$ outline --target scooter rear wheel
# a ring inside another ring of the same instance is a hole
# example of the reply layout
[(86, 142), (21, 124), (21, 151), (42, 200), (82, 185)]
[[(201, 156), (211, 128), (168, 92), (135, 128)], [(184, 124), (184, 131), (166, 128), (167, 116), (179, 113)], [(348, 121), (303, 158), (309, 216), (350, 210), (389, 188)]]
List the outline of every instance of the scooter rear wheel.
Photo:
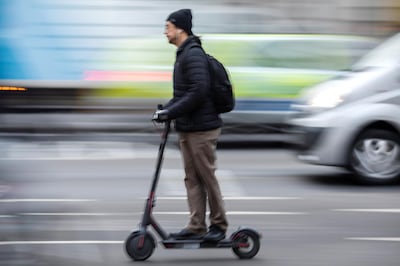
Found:
[(260, 248), (260, 237), (258, 233), (252, 230), (246, 229), (242, 230), (240, 230), (236, 232), (231, 236), (232, 242), (232, 249), (235, 254), (236, 255), (241, 259), (250, 259), (254, 257), (258, 252)]
[(153, 236), (148, 232), (135, 231), (126, 239), (125, 244), (125, 248), (127, 253), (133, 260), (138, 261), (143, 261), (150, 257), (152, 254), (155, 248), (155, 240)]

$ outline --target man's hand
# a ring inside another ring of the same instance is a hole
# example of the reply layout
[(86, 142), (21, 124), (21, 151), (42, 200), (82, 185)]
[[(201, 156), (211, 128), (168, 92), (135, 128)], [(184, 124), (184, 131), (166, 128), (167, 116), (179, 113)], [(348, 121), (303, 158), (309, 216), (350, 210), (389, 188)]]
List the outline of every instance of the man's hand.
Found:
[(159, 123), (164, 122), (168, 120), (169, 120), (169, 111), (165, 109), (163, 110), (159, 110), (155, 111), (155, 114), (154, 112), (152, 120)]

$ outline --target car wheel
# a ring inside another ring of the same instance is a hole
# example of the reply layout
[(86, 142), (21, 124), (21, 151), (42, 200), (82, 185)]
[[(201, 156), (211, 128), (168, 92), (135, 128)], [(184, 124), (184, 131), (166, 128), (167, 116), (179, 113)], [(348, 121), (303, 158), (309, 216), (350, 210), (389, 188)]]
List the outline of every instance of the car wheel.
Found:
[(371, 184), (382, 184), (392, 182), (400, 176), (400, 137), (396, 133), (386, 130), (370, 129), (359, 135), (352, 146), (350, 154), (350, 167), (356, 175), (360, 182)]

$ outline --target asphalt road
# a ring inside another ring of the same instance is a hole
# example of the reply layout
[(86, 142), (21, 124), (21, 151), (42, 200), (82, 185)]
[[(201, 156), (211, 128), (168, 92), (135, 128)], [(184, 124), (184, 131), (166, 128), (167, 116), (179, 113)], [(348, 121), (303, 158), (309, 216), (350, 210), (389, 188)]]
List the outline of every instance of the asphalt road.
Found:
[[(371, 187), (358, 185), (350, 181), (350, 175), (340, 169), (307, 165), (298, 162), (292, 151), (270, 144), (254, 144), (249, 147), (245, 145), (222, 145), (218, 152), (218, 171), (230, 223), (229, 234), (242, 225), (257, 229), (262, 235), (261, 248), (257, 256), (251, 260), (239, 260), (229, 249), (201, 250), (166, 250), (160, 244), (152, 256), (142, 264), (161, 265), (203, 265), (208, 262), (217, 265), (266, 265), (270, 266), (329, 265), (398, 266), (400, 259), (400, 185)], [(124, 251), (123, 242), (130, 232), (137, 228), (154, 170), (156, 153), (158, 148), (156, 142), (96, 141), (13, 142), (1, 141), (2, 155), (0, 162), (0, 265), (131, 265), (140, 263), (131, 261)], [(157, 193), (158, 197), (154, 215), (166, 231), (177, 231), (185, 226), (188, 216), (182, 176), (180, 153), (172, 142), (166, 150), (166, 156)]]

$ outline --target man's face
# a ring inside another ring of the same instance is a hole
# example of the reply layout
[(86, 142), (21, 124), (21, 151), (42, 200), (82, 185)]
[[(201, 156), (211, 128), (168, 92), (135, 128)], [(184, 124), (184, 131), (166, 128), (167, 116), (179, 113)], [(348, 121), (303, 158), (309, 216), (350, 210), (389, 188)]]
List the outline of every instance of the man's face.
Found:
[(164, 33), (166, 36), (169, 42), (169, 43), (174, 44), (176, 45), (178, 41), (179, 33), (180, 35), (181, 30), (177, 28), (174, 24), (168, 21), (167, 21), (165, 25), (165, 29)]

